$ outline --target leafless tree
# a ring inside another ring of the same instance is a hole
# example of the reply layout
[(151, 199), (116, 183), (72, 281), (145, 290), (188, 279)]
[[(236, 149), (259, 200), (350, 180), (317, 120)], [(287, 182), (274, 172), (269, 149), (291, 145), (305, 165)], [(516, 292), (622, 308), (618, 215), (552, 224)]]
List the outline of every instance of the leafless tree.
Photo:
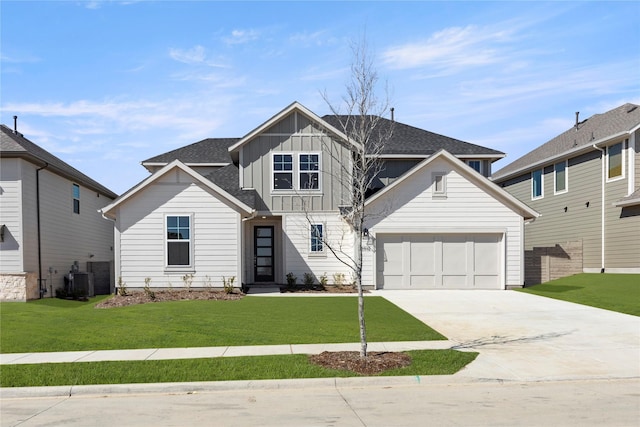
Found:
[(340, 167), (347, 168), (346, 175), (351, 177), (350, 198), (350, 206), (342, 212), (343, 218), (349, 225), (355, 236), (355, 252), (348, 253), (332, 246), (330, 240), (325, 243), (330, 252), (351, 269), (358, 294), (358, 312), (360, 335), (360, 357), (367, 357), (367, 340), (362, 276), (363, 268), (363, 246), (365, 235), (365, 225), (370, 216), (365, 207), (365, 201), (383, 167), (380, 157), (392, 135), (393, 123), (384, 119), (389, 109), (389, 99), (386, 84), (384, 88), (384, 98), (380, 99), (377, 95), (378, 81), (378, 74), (374, 64), (374, 58), (368, 47), (365, 37), (351, 45), (352, 54), (351, 73), (341, 104), (334, 104), (325, 91), (322, 95), (336, 120), (336, 126), (347, 138), (346, 142), (352, 149), (352, 161), (350, 165), (344, 164)]

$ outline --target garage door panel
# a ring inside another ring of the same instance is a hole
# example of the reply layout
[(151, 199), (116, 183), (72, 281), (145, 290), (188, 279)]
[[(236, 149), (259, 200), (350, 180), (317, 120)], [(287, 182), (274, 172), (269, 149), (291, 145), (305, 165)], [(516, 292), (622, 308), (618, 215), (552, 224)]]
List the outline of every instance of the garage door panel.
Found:
[(502, 236), (487, 234), (423, 234), (406, 235), (392, 234), (380, 234), (377, 240), (377, 273), (378, 287), (386, 289), (497, 289), (501, 287), (501, 276), (500, 271), (502, 263), (501, 246)]

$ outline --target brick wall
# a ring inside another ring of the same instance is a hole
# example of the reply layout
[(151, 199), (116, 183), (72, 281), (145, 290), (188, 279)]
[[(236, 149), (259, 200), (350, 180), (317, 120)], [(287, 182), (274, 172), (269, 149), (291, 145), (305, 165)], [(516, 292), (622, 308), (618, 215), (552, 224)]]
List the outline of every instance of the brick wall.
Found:
[(555, 246), (547, 247), (535, 247), (531, 250), (525, 251), (525, 286), (529, 286), (584, 272), (583, 271), (583, 253), (582, 240), (555, 244)]

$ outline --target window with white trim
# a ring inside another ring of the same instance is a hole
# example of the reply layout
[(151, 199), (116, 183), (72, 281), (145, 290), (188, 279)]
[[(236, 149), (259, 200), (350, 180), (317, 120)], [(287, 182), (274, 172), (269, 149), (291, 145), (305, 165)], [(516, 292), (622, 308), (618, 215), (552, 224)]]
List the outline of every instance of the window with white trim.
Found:
[(299, 190), (315, 190), (319, 189), (319, 154), (299, 154)]
[(289, 190), (293, 189), (293, 154), (273, 154), (273, 190)]
[(191, 265), (191, 240), (192, 236), (191, 229), (191, 217), (186, 215), (168, 215), (166, 218), (166, 258), (168, 267), (185, 267)]
[(482, 161), (480, 160), (468, 160), (467, 163), (470, 167), (479, 173), (482, 174)]
[(72, 184), (73, 209), (73, 213), (78, 214), (80, 214), (80, 189), (79, 185), (75, 184)]
[(567, 191), (567, 185), (568, 181), (567, 172), (567, 161), (563, 161), (554, 165), (554, 193), (557, 194), (563, 193)]
[(323, 241), (324, 237), (324, 224), (312, 224), (310, 228), (310, 254), (320, 254), (324, 253), (324, 245)]
[(532, 199), (538, 199), (543, 197), (543, 169), (539, 169), (531, 172), (531, 195)]
[(298, 152), (294, 154), (290, 153), (272, 153), (272, 173), (273, 177), (272, 188), (275, 191), (288, 190), (311, 191), (320, 190), (321, 182), (320, 176), (321, 162), (321, 153), (315, 153), (311, 152), (303, 153)]
[(607, 165), (607, 180), (613, 180), (625, 177), (624, 176), (624, 142), (620, 142), (606, 147)]

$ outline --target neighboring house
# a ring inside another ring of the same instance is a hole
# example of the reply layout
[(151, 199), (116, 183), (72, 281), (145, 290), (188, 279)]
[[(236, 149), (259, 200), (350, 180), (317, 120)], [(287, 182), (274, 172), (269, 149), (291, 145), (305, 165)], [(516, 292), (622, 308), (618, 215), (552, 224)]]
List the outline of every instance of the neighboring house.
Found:
[(640, 106), (629, 103), (579, 122), (576, 112), (576, 125), (495, 173), (491, 179), (513, 195), (542, 214), (539, 219), (525, 227), (526, 271), (526, 284), (534, 284), (580, 272), (603, 272), (640, 273)]
[(56, 289), (65, 287), (64, 277), (72, 270), (83, 272), (91, 271), (95, 276), (94, 291), (107, 294), (112, 291), (110, 273), (113, 260), (113, 226), (103, 219), (98, 210), (113, 201), (117, 195), (32, 142), (16, 131), (1, 124), (0, 136), (0, 301), (24, 301), (37, 298), (54, 296)]
[[(352, 148), (334, 116), (321, 117), (295, 102), (241, 138), (207, 139), (142, 162), (152, 174), (101, 211), (115, 223), (115, 274), (130, 289), (148, 286), (159, 288), (222, 286), (222, 278), (236, 277), (236, 284), (285, 284), (289, 272), (301, 283), (306, 272), (317, 279), (326, 274), (330, 283), (342, 275), (350, 282), (352, 271), (332, 254), (329, 247), (353, 258), (355, 237), (341, 215), (350, 205)], [(535, 212), (486, 179), (493, 161), (503, 157), (503, 153), (384, 119), (383, 126), (394, 126), (394, 134), (382, 154), (385, 166), (366, 205), (375, 215), (367, 225), (364, 253), (364, 286), (380, 288), (483, 288), (502, 289), (523, 284), (523, 222), (535, 218)]]

